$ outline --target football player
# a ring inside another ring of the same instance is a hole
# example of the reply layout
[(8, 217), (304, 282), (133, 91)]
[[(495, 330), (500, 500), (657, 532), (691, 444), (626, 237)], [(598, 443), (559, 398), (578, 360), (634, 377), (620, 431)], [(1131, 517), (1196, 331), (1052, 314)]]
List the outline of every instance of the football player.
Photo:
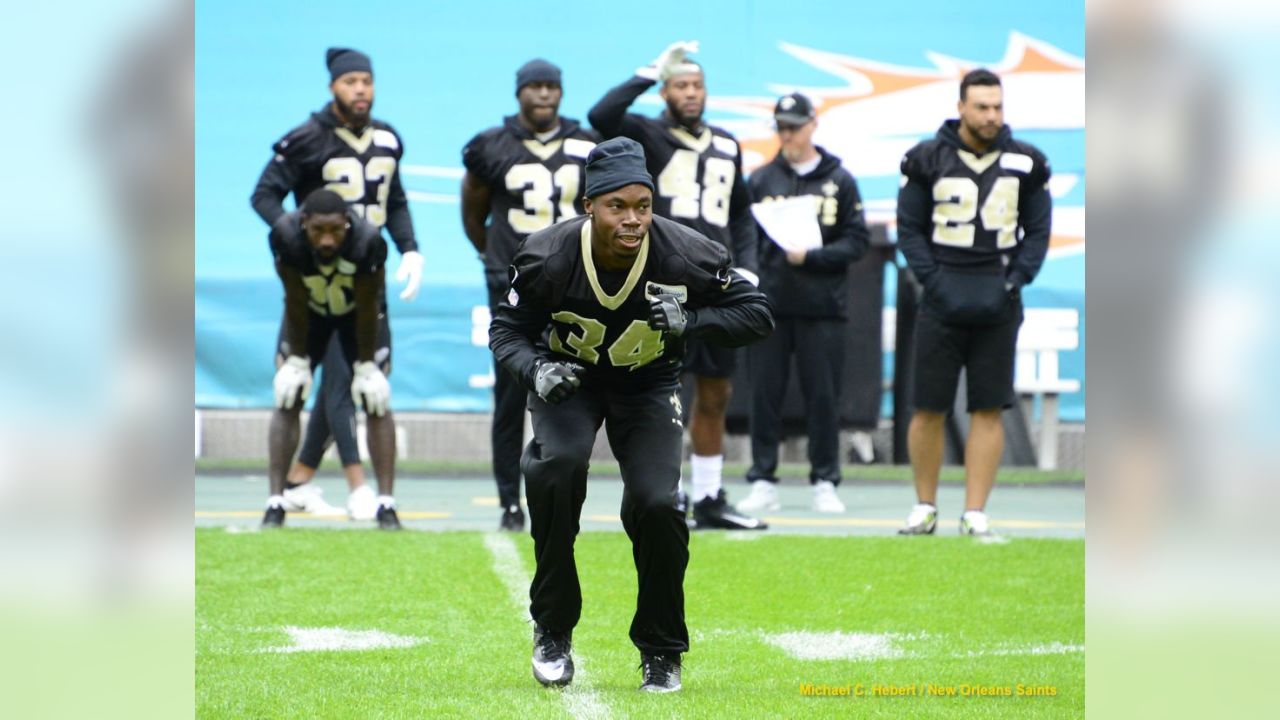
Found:
[[(684, 224), (728, 249), (742, 276), (756, 282), (757, 238), (748, 189), (743, 179), (741, 151), (732, 134), (702, 121), (707, 95), (702, 67), (687, 59), (687, 53), (697, 51), (697, 43), (677, 42), (668, 47), (651, 65), (640, 68), (633, 77), (611, 90), (588, 112), (589, 122), (607, 138), (625, 136), (644, 146), (649, 171), (655, 180), (653, 214)], [(735, 511), (729, 504), (722, 488), (724, 422), (731, 391), (730, 379), (736, 367), (736, 352), (730, 348), (716, 347), (694, 340), (686, 353), (684, 370), (695, 375), (695, 394), (690, 416), (693, 516), (697, 528), (765, 529), (765, 523)], [(634, 100), (656, 84), (661, 83), (660, 94), (668, 107), (656, 118), (626, 112)]]
[(1023, 315), (1020, 290), (1035, 278), (1046, 256), (1051, 229), (1050, 166), (1041, 150), (1014, 139), (1003, 119), (1003, 92), (999, 78), (985, 68), (967, 72), (960, 85), (959, 118), (945, 121), (933, 139), (923, 141), (906, 153), (901, 164), (903, 179), (897, 206), (898, 245), (924, 290), (915, 333), (912, 394), (915, 409), (907, 437), (918, 499), (900, 534), (932, 534), (937, 522), (936, 492), (943, 453), (944, 418), (952, 410), (961, 367), (965, 368), (970, 429), (965, 448), (966, 499), (959, 525), (962, 534), (990, 535), (986, 506), (1003, 450), (1002, 411), (1015, 401), (1013, 382), (1016, 342)]
[(309, 194), (300, 210), (284, 214), (274, 223), (269, 240), (285, 296), (285, 336), (279, 344), (274, 388), (276, 409), (272, 415), (269, 437), (269, 471), (270, 493), (262, 527), (279, 527), (284, 523), (286, 473), (298, 443), (300, 412), (310, 388), (313, 369), (320, 364), (332, 337), (336, 337), (345, 363), (352, 367), (354, 377), (349, 389), (354, 404), (362, 404), (368, 416), (369, 449), (380, 491), (376, 515), (380, 529), (400, 529), (393, 495), (396, 445), (394, 423), (389, 406), (390, 337), (381, 309), (387, 247), (377, 227), (363, 220), (337, 192), (322, 188)]
[[(519, 244), (531, 233), (582, 214), (583, 164), (599, 138), (598, 134), (581, 126), (577, 120), (560, 116), (558, 111), (563, 92), (560, 68), (545, 60), (534, 58), (516, 71), (517, 114), (505, 117), (502, 124), (477, 134), (463, 149), (462, 218), (466, 234), (483, 261), (490, 310), (493, 314), (509, 287), (507, 272)], [(523, 531), (525, 518), (521, 505), (519, 460), (524, 436), (525, 392), (510, 374), (496, 367), (491, 435), (494, 473), (501, 508), (500, 530)]]
[(681, 224), (651, 215), (655, 194), (641, 146), (628, 138), (616, 138), (597, 145), (586, 161), (586, 217), (573, 218), (531, 235), (518, 250), (510, 270), (510, 289), (491, 325), (491, 346), (498, 361), (528, 389), (534, 436), (521, 457), (537, 565), (530, 592), (530, 614), (536, 623), (532, 664), (535, 678), (544, 685), (566, 685), (573, 679), (572, 632), (580, 618), (582, 599), (574, 558), (574, 542), (585, 497), (590, 453), (602, 423), (621, 470), (624, 489), (620, 515), (631, 542), (638, 579), (638, 598), (629, 636), (640, 652), (644, 691), (669, 692), (680, 689), (681, 655), (689, 648), (682, 586), (688, 559), (688, 527), (677, 497), (683, 432), (679, 394), (679, 375), (684, 344), (693, 338), (734, 348), (761, 339), (773, 331), (771, 309), (764, 295), (732, 268), (726, 249)]
[[(374, 81), (370, 57), (350, 48), (330, 48), (326, 55), (332, 100), (272, 146), (275, 154), (262, 173), (252, 196), (253, 208), (271, 226), (284, 214), (283, 201), (292, 192), (296, 207), (317, 188), (326, 187), (338, 193), (358, 216), (378, 228), (386, 227), (402, 256), (396, 278), (406, 283), (400, 298), (414, 300), (419, 290), (423, 266), (399, 172), (404, 145), (393, 127), (371, 116), (374, 99)], [(331, 437), (336, 441), (351, 492), (346, 506), (353, 519), (372, 519), (376, 513), (376, 496), (366, 484), (355, 437), (355, 410), (348, 391), (352, 376), (335, 341), (327, 353), (320, 394), (313, 411), (302, 449), (289, 475), (286, 503), (291, 509), (325, 513), (329, 510), (316, 487), (306, 484), (313, 477)]]

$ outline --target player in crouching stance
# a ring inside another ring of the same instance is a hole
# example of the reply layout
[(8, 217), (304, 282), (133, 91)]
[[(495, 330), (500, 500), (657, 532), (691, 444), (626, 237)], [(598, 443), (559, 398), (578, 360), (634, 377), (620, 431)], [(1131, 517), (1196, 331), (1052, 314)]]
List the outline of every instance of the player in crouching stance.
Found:
[(573, 218), (528, 236), (512, 262), (510, 291), (492, 321), (490, 344), (498, 361), (528, 388), (534, 436), (521, 457), (537, 565), (530, 593), (534, 632), (533, 674), (541, 684), (563, 686), (572, 680), (571, 636), (580, 618), (582, 601), (574, 553), (592, 446), (603, 423), (625, 485), (620, 515), (631, 542), (638, 578), (638, 599), (629, 637), (641, 652), (644, 691), (667, 692), (680, 690), (681, 655), (689, 649), (684, 614), (683, 580), (688, 560), (688, 526), (677, 504), (682, 434), (678, 382), (684, 343), (691, 338), (736, 347), (767, 337), (774, 325), (768, 300), (750, 283), (732, 271), (727, 249), (689, 228), (651, 214), (654, 187), (639, 143), (624, 137), (598, 144), (586, 163), (586, 217)]
[(320, 363), (332, 334), (337, 333), (346, 361), (351, 363), (354, 377), (350, 391), (356, 404), (367, 411), (369, 447), (380, 492), (376, 516), (381, 529), (400, 529), (393, 496), (395, 444), (394, 420), (389, 408), (390, 388), (386, 375), (390, 367), (390, 339), (385, 314), (380, 313), (387, 250), (376, 226), (359, 219), (336, 192), (321, 188), (308, 195), (301, 210), (285, 214), (274, 225), (269, 240), (285, 293), (285, 331), (277, 355), (277, 371), (274, 381), (275, 405), (269, 432), (269, 473), (270, 493), (262, 527), (281, 527), (285, 517), (283, 492), (288, 469), (299, 442), (300, 412), (310, 389), (314, 368)]

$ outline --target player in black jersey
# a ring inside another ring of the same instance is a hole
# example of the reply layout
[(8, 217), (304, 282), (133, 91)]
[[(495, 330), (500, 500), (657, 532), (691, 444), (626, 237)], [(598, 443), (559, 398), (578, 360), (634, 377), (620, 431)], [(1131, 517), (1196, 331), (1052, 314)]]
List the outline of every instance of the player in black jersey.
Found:
[[(703, 122), (706, 93), (703, 70), (685, 56), (697, 50), (697, 43), (679, 42), (668, 47), (652, 65), (640, 68), (634, 77), (609, 91), (588, 113), (590, 123), (606, 137), (626, 136), (639, 142), (645, 149), (649, 171), (656, 180), (653, 214), (682, 223), (730, 250), (735, 266), (754, 282), (757, 276), (757, 235), (750, 209), (751, 198), (743, 178), (741, 150), (732, 134)], [(686, 354), (685, 370), (695, 375), (695, 394), (690, 423), (693, 517), (698, 528), (763, 529), (764, 523), (736, 512), (728, 503), (722, 488), (723, 444), (725, 413), (731, 393), (730, 378), (737, 364), (735, 351), (692, 341)], [(657, 82), (668, 108), (656, 118), (626, 112), (635, 100)]]
[(965, 368), (971, 426), (965, 449), (966, 503), (959, 527), (963, 534), (990, 534), (985, 508), (1003, 450), (1002, 410), (1012, 406), (1015, 347), (1023, 315), (1020, 289), (1035, 278), (1047, 253), (1051, 226), (1050, 169), (1045, 156), (1033, 146), (1013, 139), (1009, 127), (1003, 123), (1003, 90), (997, 75), (982, 69), (969, 72), (960, 83), (959, 119), (945, 121), (935, 138), (918, 144), (904, 156), (897, 212), (898, 244), (924, 291), (917, 323), (913, 363), (913, 414), (908, 439), (918, 499), (901, 534), (927, 534), (936, 530), (936, 492), (943, 453), (943, 420), (953, 406), (960, 369)]
[[(354, 380), (347, 390), (367, 411), (370, 452), (382, 496), (391, 498), (394, 481), (395, 445), (394, 421), (389, 406), (390, 341), (385, 322), (380, 320), (387, 249), (377, 227), (361, 219), (336, 192), (321, 188), (308, 195), (301, 210), (281, 215), (272, 226), (270, 244), (285, 294), (285, 334), (279, 345), (274, 385), (276, 408), (272, 416), (269, 437), (269, 471), (270, 495), (262, 526), (278, 527), (284, 523), (286, 473), (298, 443), (300, 413), (310, 387), (313, 370), (323, 359), (332, 337), (336, 336), (345, 363), (353, 367)], [(393, 501), (378, 505), (377, 520), (382, 529), (399, 529), (400, 525)]]
[(630, 139), (618, 138), (597, 145), (586, 162), (586, 218), (574, 218), (528, 236), (510, 266), (510, 290), (492, 321), (490, 344), (498, 361), (528, 389), (534, 436), (522, 457), (537, 567), (530, 591), (530, 613), (536, 623), (533, 673), (543, 685), (564, 685), (572, 681), (571, 635), (581, 616), (581, 592), (572, 549), (586, 492), (589, 461), (597, 431), (603, 423), (625, 485), (620, 515), (632, 545), (640, 588), (629, 637), (641, 652), (645, 691), (666, 692), (680, 689), (680, 655), (689, 649), (684, 615), (683, 579), (688, 560), (688, 527), (677, 502), (683, 431), (678, 390), (683, 346), (692, 337), (727, 346), (741, 346), (767, 336), (772, 329), (771, 309), (764, 295), (732, 268), (727, 251), (691, 229), (651, 214), (653, 182), (645, 169), (642, 147)]
[[(283, 200), (292, 192), (296, 207), (313, 191), (324, 186), (338, 193), (351, 207), (352, 211), (378, 228), (386, 227), (402, 256), (396, 278), (407, 283), (400, 298), (411, 301), (418, 293), (423, 267), (399, 173), (404, 144), (391, 126), (370, 116), (375, 95), (370, 58), (358, 51), (342, 48), (329, 48), (326, 59), (331, 78), (332, 101), (273, 145), (274, 157), (264, 169), (252, 196), (253, 207), (270, 226), (284, 213)], [(348, 390), (352, 377), (335, 340), (327, 352), (320, 395), (313, 411), (298, 462), (290, 469), (286, 505), (293, 509), (326, 512), (331, 508), (320, 498), (318, 489), (306, 483), (313, 477), (332, 433), (352, 492), (346, 506), (354, 519), (371, 519), (375, 514), (378, 500), (365, 483), (355, 436), (355, 411)]]
[[(596, 132), (581, 127), (577, 120), (560, 116), (558, 110), (562, 95), (561, 69), (546, 60), (533, 59), (516, 72), (516, 93), (520, 112), (504, 119), (502, 124), (479, 133), (463, 148), (462, 217), (467, 236), (483, 261), (490, 310), (493, 314), (509, 287), (507, 274), (518, 245), (531, 233), (582, 214), (583, 163), (600, 138)], [(491, 438), (494, 471), (502, 513), (500, 529), (523, 531), (525, 518), (520, 506), (520, 456), (523, 440), (525, 393), (511, 375), (496, 367)]]

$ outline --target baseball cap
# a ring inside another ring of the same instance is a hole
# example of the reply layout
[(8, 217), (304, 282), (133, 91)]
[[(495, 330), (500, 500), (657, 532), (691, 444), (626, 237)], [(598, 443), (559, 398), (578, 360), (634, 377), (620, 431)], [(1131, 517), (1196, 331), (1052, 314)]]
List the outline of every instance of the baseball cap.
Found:
[(787, 125), (802, 125), (813, 119), (816, 115), (813, 103), (805, 96), (799, 92), (785, 95), (779, 99), (775, 106), (774, 113), (775, 122)]

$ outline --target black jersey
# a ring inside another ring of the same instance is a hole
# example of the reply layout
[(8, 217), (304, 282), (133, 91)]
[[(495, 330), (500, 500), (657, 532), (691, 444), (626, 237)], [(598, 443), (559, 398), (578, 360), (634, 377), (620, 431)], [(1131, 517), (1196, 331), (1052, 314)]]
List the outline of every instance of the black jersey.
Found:
[(519, 250), (510, 269), (511, 289), (492, 321), (490, 344), (498, 361), (531, 389), (538, 361), (547, 358), (575, 362), (586, 367), (585, 381), (640, 388), (651, 382), (674, 383), (678, 378), (684, 343), (648, 326), (650, 293), (663, 292), (677, 295), (689, 315), (684, 337), (695, 337), (720, 345), (741, 346), (768, 336), (773, 326), (771, 309), (764, 295), (732, 269), (726, 250), (680, 224), (655, 216), (636, 261), (628, 272), (608, 273), (594, 264), (591, 252), (591, 225), (585, 217), (564, 222), (529, 236)]
[(400, 161), (403, 155), (403, 144), (397, 132), (388, 124), (372, 118), (361, 131), (354, 131), (341, 123), (330, 106), (326, 106), (301, 125), (291, 130), (273, 146), (275, 154), (262, 173), (252, 197), (253, 207), (268, 224), (273, 224), (284, 211), (282, 204), (285, 197), (292, 192), (296, 208), (316, 189), (326, 187), (338, 193), (356, 214), (379, 228), (385, 226), (402, 254), (418, 249), (408, 208), (407, 200), (400, 178)]
[(633, 101), (655, 84), (652, 80), (634, 77), (608, 92), (589, 112), (589, 122), (607, 138), (626, 136), (639, 142), (644, 148), (648, 170), (655, 182), (654, 214), (686, 225), (731, 250), (735, 266), (757, 271), (756, 229), (749, 208), (751, 201), (743, 176), (741, 150), (735, 138), (723, 129), (705, 124), (693, 131), (681, 125), (664, 112), (656, 118), (626, 112)]
[(354, 310), (354, 278), (356, 274), (378, 273), (383, 270), (387, 254), (387, 247), (377, 227), (365, 221), (349, 210), (348, 214), (349, 230), (334, 260), (321, 265), (313, 250), (302, 226), (301, 211), (295, 211), (283, 214), (273, 226), (269, 236), (269, 243), (277, 263), (298, 270), (309, 292), (308, 306), (314, 313), (325, 316), (343, 316)]
[(980, 156), (964, 145), (958, 133), (959, 120), (946, 120), (933, 139), (921, 142), (905, 154), (901, 166), (904, 181), (898, 199), (898, 244), (916, 276), (925, 283), (939, 265), (977, 267), (1007, 264), (1007, 273), (1016, 285), (1028, 284), (1037, 274), (1047, 252), (1051, 222), (1051, 201), (1047, 190), (1050, 168), (1045, 155), (1032, 145), (1014, 140), (1007, 125), (1003, 128), (988, 152)]
[(588, 155), (600, 138), (596, 132), (581, 127), (578, 121), (562, 117), (557, 135), (544, 142), (539, 140), (512, 115), (505, 118), (502, 125), (485, 130), (471, 139), (463, 149), (463, 163), (466, 170), (490, 188), (491, 207), (486, 233), (485, 269), (491, 272), (505, 273), (521, 241), (531, 233), (544, 229), (559, 221), (583, 214), (584, 166)]
[(847, 314), (847, 289), (848, 265), (864, 255), (869, 245), (869, 234), (856, 181), (842, 165), (839, 158), (818, 147), (820, 161), (816, 168), (803, 176), (799, 176), (780, 152), (771, 163), (753, 172), (749, 184), (753, 199), (759, 203), (794, 197), (812, 198), (821, 234), (822, 247), (809, 250), (801, 266), (790, 265), (784, 250), (760, 228), (760, 288), (770, 299), (778, 316), (846, 318)]

